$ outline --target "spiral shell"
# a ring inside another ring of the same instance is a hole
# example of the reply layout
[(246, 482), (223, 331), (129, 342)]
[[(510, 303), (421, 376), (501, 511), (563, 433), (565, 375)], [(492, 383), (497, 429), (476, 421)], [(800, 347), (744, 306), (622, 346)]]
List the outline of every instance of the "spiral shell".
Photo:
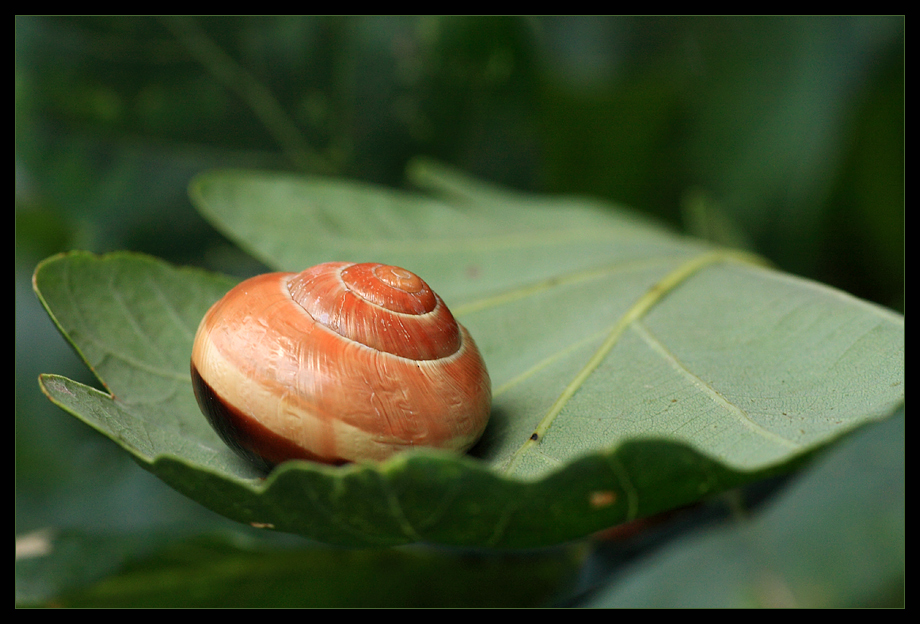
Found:
[(199, 405), (213, 427), (230, 447), (256, 463), (269, 467), (291, 458), (337, 464), (365, 460), (382, 460), (405, 448), (426, 447), (466, 451), (479, 439), (488, 421), (492, 387), (482, 357), (467, 330), (458, 324), (441, 299), (416, 274), (396, 266), (336, 262), (322, 264), (298, 273), (272, 273), (241, 282), (207, 312), (196, 333), (191, 360), (193, 385)]

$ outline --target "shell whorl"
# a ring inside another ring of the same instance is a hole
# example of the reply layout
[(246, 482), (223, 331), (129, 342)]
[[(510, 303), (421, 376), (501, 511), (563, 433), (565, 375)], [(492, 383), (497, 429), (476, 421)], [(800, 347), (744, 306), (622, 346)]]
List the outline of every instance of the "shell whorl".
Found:
[(291, 276), (287, 282), (291, 297), (317, 322), (343, 336), (374, 349), (415, 360), (432, 360), (445, 357), (457, 351), (461, 345), (459, 327), (450, 312), (440, 299), (421, 278), (402, 268), (379, 264), (327, 263)]
[(485, 365), (471, 337), (422, 279), (405, 269), (377, 264), (326, 263), (297, 274), (273, 273), (246, 280), (234, 288), (206, 314), (197, 333), (192, 356), (192, 373), (198, 401), (210, 422), (227, 443), (248, 458), (271, 465), (296, 457), (332, 463), (385, 458), (402, 449), (417, 446), (466, 450), (480, 437), (490, 414), (491, 388)]

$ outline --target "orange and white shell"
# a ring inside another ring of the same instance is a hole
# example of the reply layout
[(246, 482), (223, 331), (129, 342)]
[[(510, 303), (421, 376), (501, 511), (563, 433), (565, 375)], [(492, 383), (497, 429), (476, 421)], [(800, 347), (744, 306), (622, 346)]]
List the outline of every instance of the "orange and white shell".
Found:
[(441, 299), (415, 274), (395, 266), (335, 262), (322, 264), (298, 273), (272, 273), (241, 282), (207, 312), (196, 333), (191, 360), (193, 384), (200, 408), (227, 445), (254, 462), (268, 467), (289, 459), (304, 459), (334, 464), (367, 460), (382, 460), (401, 450), (417, 447), (467, 450), (480, 438), (490, 415), (491, 385), (483, 359), (467, 330), (457, 323)]

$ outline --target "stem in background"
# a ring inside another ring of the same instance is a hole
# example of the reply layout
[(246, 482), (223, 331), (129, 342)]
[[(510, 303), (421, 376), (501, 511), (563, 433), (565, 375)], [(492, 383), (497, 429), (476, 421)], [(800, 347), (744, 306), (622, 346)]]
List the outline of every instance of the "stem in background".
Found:
[(220, 83), (240, 97), (250, 108), (295, 167), (304, 171), (317, 172), (328, 172), (331, 168), (327, 160), (310, 148), (297, 125), (287, 114), (270, 90), (221, 48), (189, 17), (162, 17), (163, 23), (176, 37), (196, 60), (208, 70)]

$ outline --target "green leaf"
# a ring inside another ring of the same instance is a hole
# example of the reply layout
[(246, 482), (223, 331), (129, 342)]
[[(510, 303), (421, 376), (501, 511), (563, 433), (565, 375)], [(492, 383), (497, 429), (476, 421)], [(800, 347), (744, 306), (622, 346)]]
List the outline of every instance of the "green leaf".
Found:
[(111, 395), (53, 375), (42, 376), (42, 388), (54, 402), (122, 445), (140, 464), (180, 491), (227, 517), (336, 544), (360, 546), (426, 542), (468, 546), (529, 547), (560, 543), (621, 522), (685, 504), (745, 482), (788, 471), (860, 425), (889, 416), (903, 401), (903, 317), (824, 286), (772, 270), (753, 257), (677, 236), (615, 208), (577, 199), (526, 196), (485, 185), (422, 162), (411, 170), (413, 180), (431, 194), (406, 193), (336, 180), (251, 172), (220, 172), (202, 176), (192, 186), (192, 197), (215, 226), (269, 266), (294, 271), (327, 260), (380, 260), (415, 270), (438, 291), (479, 344), (493, 379), (493, 415), (484, 438), (467, 458), (431, 451), (408, 452), (383, 463), (332, 467), (289, 461), (266, 477), (236, 457), (208, 427), (192, 396), (187, 365), (194, 333), (202, 314), (234, 283), (227, 278), (124, 252), (101, 257), (78, 252), (49, 259), (35, 270), (35, 289), (49, 313)]
[(904, 605), (905, 547), (905, 424), (903, 407), (892, 419), (864, 428), (811, 466), (753, 516), (711, 528), (670, 544), (622, 572), (619, 580), (594, 596), (585, 606), (631, 608), (733, 608), (754, 607), (843, 608), (892, 607)]

